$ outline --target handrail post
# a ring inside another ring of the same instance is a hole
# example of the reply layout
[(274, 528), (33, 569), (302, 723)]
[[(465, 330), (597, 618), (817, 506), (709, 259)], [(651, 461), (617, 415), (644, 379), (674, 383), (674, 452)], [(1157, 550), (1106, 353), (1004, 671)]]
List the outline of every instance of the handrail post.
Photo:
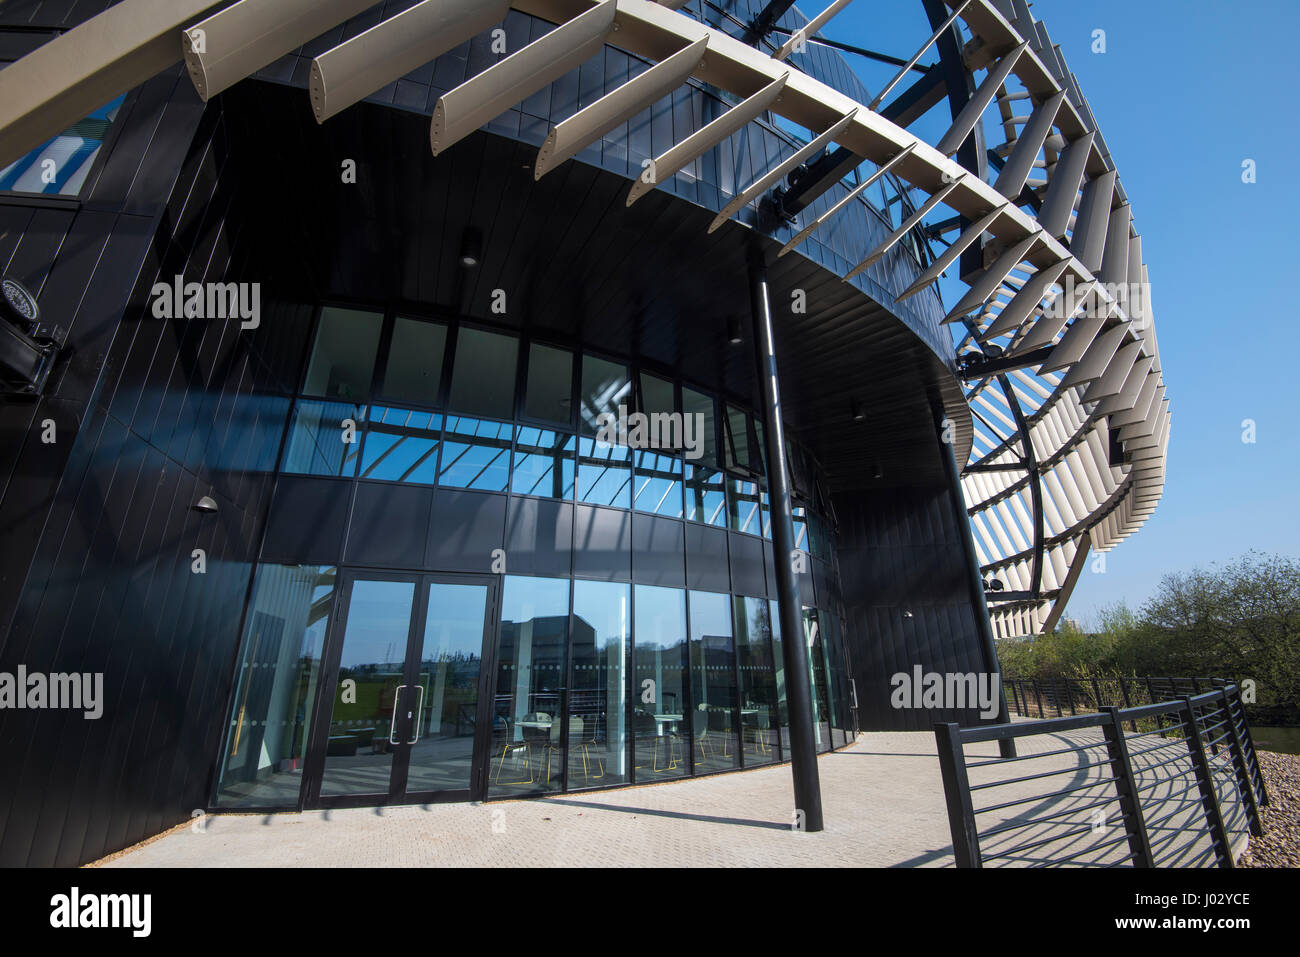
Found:
[(1032, 679), (1035, 693), (1038, 712), (1038, 717), (1041, 719), (1046, 717), (1043, 709), (1042, 697), (1038, 680), (1036, 677)]
[(1091, 678), (1094, 694), (1094, 706), (1097, 711), (1101, 711), (1103, 706), (1101, 689), (1099, 681), (1096, 677)]
[(1072, 685), (1073, 679), (1066, 677), (1065, 680), (1066, 694), (1072, 716), (1077, 716)]
[(1230, 696), (1225, 682), (1217, 681), (1224, 711), (1225, 721), (1229, 729), (1231, 745), (1230, 753), (1239, 792), (1245, 804), (1251, 834), (1257, 837), (1263, 834), (1258, 804), (1246, 760), (1242, 742), (1232, 713)]
[(1134, 867), (1151, 868), (1155, 866), (1127, 743), (1118, 709), (1112, 705), (1101, 709), (1110, 718), (1103, 726), (1103, 730), (1118, 798), (1130, 849), (1134, 856)]
[(941, 772), (944, 786), (950, 830), (956, 864), (960, 868), (982, 868), (982, 862), (965, 758), (957, 723), (936, 723), (934, 728)]
[(1188, 728), (1185, 736), (1193, 766), (1211, 839), (1219, 847), (1215, 852), (1218, 867), (1231, 868), (1235, 867), (1231, 848), (1209, 763), (1205, 751), (1194, 707), (1190, 696), (1184, 695), (1181, 699), (1187, 712)]
[(1063, 717), (1063, 712), (1060, 699), (1061, 698), (1059, 686), (1060, 679), (1057, 679), (1054, 683), (1055, 687), (1054, 690), (1053, 699), (1057, 714), (1057, 717)]
[[(1128, 688), (1128, 677), (1120, 677), (1121, 694), (1125, 709), (1133, 708), (1130, 695)], [(1136, 719), (1130, 719), (1130, 728), (1135, 733), (1139, 732)]]
[(1258, 806), (1267, 807), (1270, 803), (1263, 777), (1258, 761), (1256, 749), (1253, 742), (1253, 736), (1240, 694), (1240, 684), (1235, 682), (1231, 685), (1241, 714), (1242, 742), (1249, 756), (1249, 760), (1254, 769), (1254, 773), (1258, 783)]

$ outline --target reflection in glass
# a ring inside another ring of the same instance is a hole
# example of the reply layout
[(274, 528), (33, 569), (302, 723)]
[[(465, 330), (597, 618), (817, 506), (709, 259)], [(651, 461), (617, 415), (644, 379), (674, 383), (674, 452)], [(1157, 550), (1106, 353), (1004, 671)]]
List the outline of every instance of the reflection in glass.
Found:
[(693, 390), (683, 387), (682, 392), (683, 414), (690, 416), (699, 416), (702, 424), (702, 456), (696, 464), (711, 466), (718, 466), (717, 446), (716, 409), (713, 398)]
[(685, 591), (676, 589), (636, 584), (635, 597), (633, 703), (636, 779), (640, 784), (650, 780), (683, 776), (691, 772), (687, 752), (690, 746), (689, 732), (685, 725), (685, 680), (687, 637)]
[(399, 318), (395, 321), (383, 385), (384, 395), (396, 401), (435, 405), (439, 403), (447, 329), (443, 324)]
[(352, 582), (337, 683), (332, 693), (333, 701), (321, 787), (321, 795), (389, 794), (394, 738), (404, 730), (396, 719), (396, 707), (406, 703), (403, 672), (411, 624), (415, 585), (411, 582), (360, 580)]
[(641, 411), (650, 414), (670, 414), (676, 412), (675, 388), (672, 382), (644, 372), (640, 375), (642, 407)]
[(731, 468), (737, 468), (743, 471), (754, 467), (751, 463), (751, 451), (748, 427), (749, 417), (742, 411), (730, 405), (726, 405), (726, 424), (729, 443), (728, 454), (728, 463)]
[(337, 476), (351, 476), (355, 472), (360, 444), (361, 425), (365, 419), (366, 407), (342, 403), (320, 402), (300, 399), (296, 404), (280, 470), (286, 473)]
[(754, 535), (760, 535), (762, 530), (762, 516), (760, 506), (758, 485), (754, 482), (732, 479), (727, 479), (730, 510), (730, 529)]
[(504, 491), (508, 483), (512, 428), (509, 424), (448, 415), (438, 482), (445, 486), (493, 491)]
[(487, 589), (484, 585), (434, 583), (429, 586), (428, 604), (417, 685), (418, 724), (410, 757), (407, 792), (463, 790), (470, 788)]
[(371, 411), (365, 434), (359, 477), (435, 485), (436, 479), (442, 417), (435, 413), (375, 406)]
[(647, 450), (633, 452), (635, 471), (633, 494), (633, 507), (637, 510), (680, 519), (683, 515), (683, 465), (681, 459)]
[(518, 342), (514, 337), (461, 326), (458, 332), (450, 393), (448, 403), (451, 410), (469, 415), (513, 418)]
[(125, 99), (124, 93), (52, 139), (39, 146), (6, 167), (0, 168), (0, 191), (5, 191), (70, 196), (79, 195)]
[(804, 607), (803, 613), (808, 669), (812, 681), (814, 693), (812, 697), (814, 727), (816, 735), (816, 747), (819, 752), (830, 749), (829, 716), (826, 684), (821, 647), (822, 639), (817, 609)]
[(563, 779), (564, 749), (562, 713), (569, 617), (569, 580), (507, 576), (504, 584), (489, 770), (489, 794), (493, 796), (523, 792), (560, 790)]
[(626, 667), (630, 642), (630, 588), (627, 584), (576, 580), (573, 587), (573, 610), (572, 673), (569, 685), (568, 788), (622, 784), (628, 781), (626, 711), (627, 700)]
[(334, 591), (336, 573), (333, 567), (264, 565), (259, 567), (241, 648), (239, 670), (216, 801), (219, 807), (292, 807), (297, 806), (310, 713), (320, 672), (320, 658)]
[(725, 474), (713, 468), (689, 464), (685, 465), (686, 513), (687, 520), (718, 526), (725, 526), (727, 522), (725, 486)]
[(777, 718), (780, 735), (780, 746), (782, 755), (789, 755), (790, 739), (788, 704), (786, 690), (780, 614), (778, 601), (769, 599), (769, 621), (771, 627), (778, 713)]
[(630, 406), (631, 383), (626, 366), (591, 356), (584, 356), (582, 360), (582, 376), (579, 396), (581, 424), (587, 432), (597, 432), (601, 426), (601, 415), (608, 414), (618, 417), (620, 404), (625, 407)]
[(529, 354), (524, 415), (530, 418), (566, 424), (572, 421), (572, 398), (573, 352), (535, 343), (530, 346)]
[(733, 601), (735, 614), (737, 667), (740, 681), (740, 720), (746, 767), (780, 760), (780, 744), (777, 734), (777, 697), (768, 603), (767, 599), (734, 597)]
[(696, 774), (739, 767), (739, 754), (733, 717), (737, 702), (735, 659), (729, 594), (690, 591), (691, 667), (693, 752)]
[(370, 388), (383, 321), (381, 314), (325, 306), (321, 312), (315, 343), (303, 391), (307, 394), (360, 402), (364, 400)]
[(586, 437), (579, 439), (579, 461), (577, 483), (578, 500), (590, 504), (630, 508), (631, 500), (632, 475), (630, 466), (631, 450), (626, 446), (608, 444)]
[(574, 436), (528, 426), (516, 429), (516, 442), (511, 479), (511, 491), (516, 494), (540, 496), (572, 500), (575, 486), (575, 452), (577, 441)]

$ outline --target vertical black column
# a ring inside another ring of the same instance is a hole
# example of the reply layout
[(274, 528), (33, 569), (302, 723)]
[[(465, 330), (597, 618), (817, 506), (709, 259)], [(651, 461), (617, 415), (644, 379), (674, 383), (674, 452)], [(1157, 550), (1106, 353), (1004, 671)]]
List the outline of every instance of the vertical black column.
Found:
[(750, 275), (755, 349), (765, 431), (768, 495), (771, 515), (779, 615), (791, 742), (791, 759), (796, 809), (803, 812), (805, 831), (822, 831), (823, 821), (813, 719), (810, 674), (798, 587), (793, 564), (794, 540), (790, 486), (777, 373), (765, 256), (757, 245), (750, 251)]
[[(965, 508), (959, 470), (952, 443), (945, 440), (946, 413), (941, 402), (933, 398), (932, 408), (943, 467), (948, 481), (958, 529), (961, 536), (965, 563), (968, 569), (970, 601), (984, 656), (986, 673), (999, 675), (999, 702), (998, 723), (1009, 723), (1009, 713), (986, 600), (981, 572), (968, 516)], [(1005, 758), (1016, 756), (1015, 741), (1005, 738), (999, 741), (1000, 755)]]

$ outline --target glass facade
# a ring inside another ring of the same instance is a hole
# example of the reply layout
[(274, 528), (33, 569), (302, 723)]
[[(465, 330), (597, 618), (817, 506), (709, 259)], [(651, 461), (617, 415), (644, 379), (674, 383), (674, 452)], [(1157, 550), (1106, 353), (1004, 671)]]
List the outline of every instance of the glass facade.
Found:
[(0, 191), (67, 196), (79, 195), (125, 99), (123, 94), (56, 137), (50, 140), (0, 171)]
[[(322, 308), (280, 459), (281, 473), (344, 480), (373, 493), (377, 485), (454, 490), (508, 503), (532, 499), (568, 504), (574, 523), (536, 529), (566, 555), (551, 571), (480, 567), (481, 584), (430, 584), (429, 577), (464, 568), (417, 564), (384, 571), (343, 566), (351, 598), (337, 613), (333, 566), (262, 565), (244, 639), (241, 681), (219, 786), (221, 806), (264, 807), (370, 795), (473, 791), (479, 767), (484, 797), (497, 798), (624, 785), (770, 764), (789, 759), (789, 721), (780, 629), (773, 589), (770, 520), (763, 469), (761, 424), (754, 413), (662, 374), (562, 347), (452, 322), (351, 308)], [(847, 664), (839, 638), (837, 602), (821, 588), (834, 577), (826, 508), (811, 455), (792, 445), (798, 465), (795, 535), (821, 569), (803, 584), (818, 600), (803, 610), (819, 751), (851, 741)], [(605, 415), (699, 415), (699, 441), (636, 449), (597, 436)], [(627, 574), (644, 559), (627, 530), (629, 522), (657, 522), (649, 539), (660, 583)], [(269, 615), (297, 646), (295, 658), (268, 662)], [(312, 727), (320, 781), (299, 790)], [(691, 557), (692, 524), (709, 536), (709, 559)], [(320, 662), (338, 660), (337, 678), (318, 690)]]

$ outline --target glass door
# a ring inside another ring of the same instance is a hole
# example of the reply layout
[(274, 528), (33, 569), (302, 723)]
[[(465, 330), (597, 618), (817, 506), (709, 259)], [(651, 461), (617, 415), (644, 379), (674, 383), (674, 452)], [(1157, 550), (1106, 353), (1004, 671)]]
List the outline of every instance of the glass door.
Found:
[(339, 609), (330, 637), (307, 762), (308, 806), (340, 806), (470, 799), (482, 795), (487, 746), (483, 654), (490, 647), (488, 623), (494, 621), (496, 581), (486, 577), (417, 575), (371, 572), (344, 572)]

